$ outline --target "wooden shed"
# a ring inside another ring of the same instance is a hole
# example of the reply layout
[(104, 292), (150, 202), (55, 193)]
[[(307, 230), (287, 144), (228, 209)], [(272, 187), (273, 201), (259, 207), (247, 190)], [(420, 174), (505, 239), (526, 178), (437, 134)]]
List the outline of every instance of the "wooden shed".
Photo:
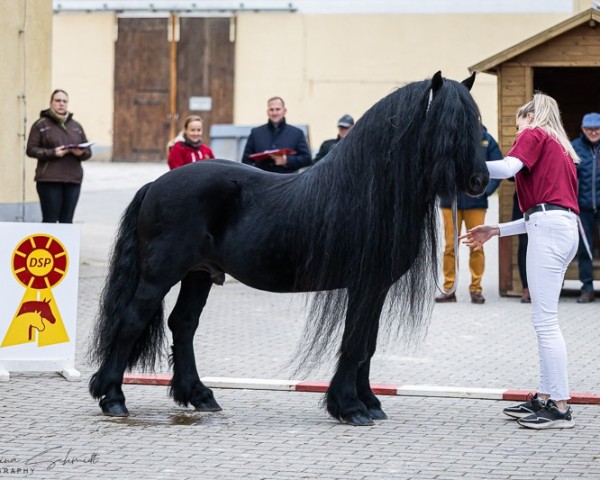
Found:
[[(564, 125), (569, 138), (574, 139), (580, 134), (581, 120), (584, 114), (593, 111), (600, 112), (600, 10), (588, 9), (501, 52), (470, 67), (468, 70), (492, 74), (498, 76), (498, 141), (503, 153), (507, 153), (513, 144), (515, 135), (515, 117), (517, 108), (531, 99), (535, 91), (541, 91), (555, 98), (561, 110)], [(517, 263), (517, 248), (518, 242), (516, 237), (506, 237), (499, 240), (499, 286), (501, 296), (520, 295), (521, 287)], [(513, 207), (514, 184), (504, 180), (499, 190), (500, 202), (499, 210), (500, 222), (510, 221)], [(567, 279), (578, 279), (577, 266), (574, 260), (567, 273)], [(600, 263), (594, 263), (595, 279), (600, 279)], [(596, 238), (594, 245), (597, 252), (598, 242)]]

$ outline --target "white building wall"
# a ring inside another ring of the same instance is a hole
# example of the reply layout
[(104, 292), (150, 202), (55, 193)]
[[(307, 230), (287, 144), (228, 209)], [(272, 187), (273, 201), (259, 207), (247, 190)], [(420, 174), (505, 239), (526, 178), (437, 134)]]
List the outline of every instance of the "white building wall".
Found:
[[(394, 89), (408, 82), (428, 78), (440, 69), (445, 77), (461, 80), (469, 76), (468, 67), (570, 16), (558, 13), (533, 16), (529, 14), (486, 14), (302, 15), (286, 13), (258, 14), (239, 14), (237, 21), (235, 81), (235, 124), (262, 124), (266, 119), (266, 100), (276, 94), (286, 99), (289, 123), (307, 123), (310, 127), (312, 148), (317, 149), (323, 140), (335, 136), (337, 119), (347, 112), (357, 118), (374, 103)], [(482, 118), (492, 134), (496, 135), (497, 92), (496, 77), (483, 74), (477, 79), (473, 92), (482, 112)]]
[(100, 12), (96, 13), (62, 13), (53, 15), (53, 51), (52, 89), (61, 88), (69, 94), (69, 110), (74, 113), (74, 118), (81, 123), (90, 141), (96, 141), (93, 151), (95, 160), (110, 159), (113, 133), (112, 127), (113, 123), (114, 59), (114, 45), (116, 30), (115, 24), (116, 18), (112, 12)]
[[(239, 1), (213, 0), (176, 1), (162, 0), (96, 1), (92, 0), (55, 0), (52, 84), (68, 91), (71, 97), (71, 108), (84, 126), (89, 138), (97, 141), (95, 159), (109, 156), (112, 142), (115, 16), (111, 8), (130, 8), (126, 15), (168, 15), (169, 9), (189, 8), (193, 2), (197, 11), (181, 12), (190, 15), (236, 15), (235, 40), (236, 44), (234, 118), (236, 124), (252, 125), (266, 122), (266, 99), (278, 94), (287, 101), (289, 123), (309, 124), (311, 146), (315, 151), (323, 140), (336, 135), (336, 120), (346, 112), (357, 118), (371, 105), (394, 89), (410, 81), (421, 80), (441, 69), (445, 77), (461, 80), (468, 75), (468, 67), (569, 17), (577, 11), (592, 6), (592, 0), (376, 0), (366, 2), (362, 0), (329, 1), (325, 0), (245, 0), (243, 12)], [(497, 90), (495, 76), (480, 75), (472, 91), (491, 134), (496, 135)], [(91, 13), (81, 12), (82, 8), (96, 11)]]

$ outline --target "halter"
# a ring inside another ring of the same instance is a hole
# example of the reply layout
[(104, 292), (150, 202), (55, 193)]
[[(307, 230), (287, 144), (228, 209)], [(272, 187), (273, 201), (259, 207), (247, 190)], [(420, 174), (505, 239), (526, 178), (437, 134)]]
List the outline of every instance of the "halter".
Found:
[(430, 108), (433, 98), (433, 89), (430, 88), (429, 93), (428, 102), (426, 110), (426, 114), (427, 114)]

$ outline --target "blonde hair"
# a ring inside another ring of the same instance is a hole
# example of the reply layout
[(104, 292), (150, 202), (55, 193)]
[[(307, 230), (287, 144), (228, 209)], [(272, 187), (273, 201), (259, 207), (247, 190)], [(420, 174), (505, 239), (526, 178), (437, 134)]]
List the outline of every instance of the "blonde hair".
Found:
[(187, 117), (184, 122), (183, 129), (186, 130), (190, 123), (194, 121), (198, 121), (201, 123), (203, 123), (203, 119), (198, 115), (191, 115)]
[(520, 107), (517, 112), (517, 118), (525, 118), (528, 114), (532, 114), (533, 120), (524, 128), (540, 128), (557, 140), (566, 152), (572, 159), (574, 163), (579, 163), (580, 159), (570, 143), (563, 126), (558, 105), (556, 101), (551, 97), (540, 92), (536, 92), (532, 100)]

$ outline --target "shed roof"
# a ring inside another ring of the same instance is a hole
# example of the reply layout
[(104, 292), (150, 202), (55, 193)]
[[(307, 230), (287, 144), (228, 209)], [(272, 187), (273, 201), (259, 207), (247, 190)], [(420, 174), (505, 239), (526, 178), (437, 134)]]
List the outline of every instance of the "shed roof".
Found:
[(600, 10), (594, 8), (590, 8), (559, 23), (521, 42), (498, 53), (470, 67), (468, 71), (473, 72), (473, 71), (497, 74), (498, 66), (503, 63), (552, 39), (583, 24), (588, 23), (592, 26), (596, 26), (600, 21)]

